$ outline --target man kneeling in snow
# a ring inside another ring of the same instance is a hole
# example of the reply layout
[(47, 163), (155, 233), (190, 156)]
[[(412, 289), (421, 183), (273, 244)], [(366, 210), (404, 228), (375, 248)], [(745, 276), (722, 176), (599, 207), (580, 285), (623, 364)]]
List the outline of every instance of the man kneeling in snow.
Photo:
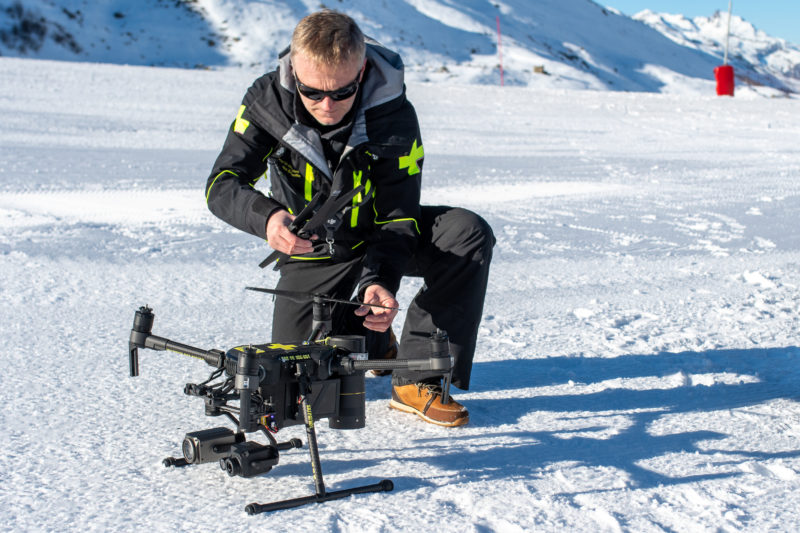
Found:
[[(481, 318), (494, 240), (489, 224), (472, 212), (458, 208), (420, 205), (421, 173), (424, 153), (415, 110), (406, 98), (401, 57), (364, 36), (352, 18), (328, 9), (307, 16), (296, 26), (290, 46), (279, 58), (279, 68), (257, 79), (248, 91), (207, 182), (206, 193), (209, 209), (219, 218), (240, 229), (262, 238), (274, 249), (286, 255), (277, 264), (281, 274), (277, 289), (312, 292), (347, 299), (355, 292), (361, 302), (397, 308), (396, 295), (402, 276), (422, 276), (424, 284), (409, 306), (399, 346), (399, 355), (410, 360), (430, 357), (430, 334), (438, 328), (447, 331), (455, 361), (452, 385), (468, 390), (479, 322)], [(468, 409), (452, 399), (443, 404), (440, 376), (427, 373), (394, 370), (390, 406), (442, 426), (461, 426), (469, 421)], [(366, 335), (370, 358), (397, 357), (398, 347), (390, 327), (398, 309), (333, 306), (333, 328), (336, 333)], [(339, 195), (363, 186), (341, 224), (326, 235), (303, 239), (289, 230), (289, 224), (320, 190), (326, 198)], [(286, 342), (306, 338), (311, 330), (312, 306), (278, 298), (273, 311), (273, 342)], [(270, 196), (265, 196), (252, 186), (267, 171), (270, 181)]]

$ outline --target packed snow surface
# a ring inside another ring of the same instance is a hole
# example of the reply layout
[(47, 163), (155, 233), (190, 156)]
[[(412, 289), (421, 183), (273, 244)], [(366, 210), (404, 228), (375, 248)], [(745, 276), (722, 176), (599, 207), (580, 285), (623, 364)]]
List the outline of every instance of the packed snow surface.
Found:
[[(425, 150), (424, 200), (473, 208), (489, 221), (498, 237), (470, 391), (453, 391), (471, 412), (471, 424), (461, 429), (440, 428), (388, 408), (390, 378), (367, 378), (367, 427), (341, 432), (317, 424), (323, 471), (329, 491), (392, 478), (395, 490), (252, 517), (243, 506), (313, 494), (307, 449), (284, 451), (275, 470), (254, 479), (230, 478), (214, 464), (167, 470), (160, 460), (178, 453), (184, 433), (226, 424), (204, 416), (202, 401), (183, 395), (184, 383), (204, 381), (211, 369), (202, 362), (170, 352), (141, 351), (141, 377), (128, 377), (127, 344), (135, 308), (148, 303), (156, 314), (154, 333), (186, 344), (219, 349), (269, 340), (272, 298), (243, 290), (246, 285), (274, 286), (277, 273), (256, 266), (269, 251), (264, 242), (228, 227), (206, 211), (204, 183), (245, 90), (257, 73), (240, 70), (191, 71), (0, 58), (0, 333), (0, 385), (5, 403), (0, 411), (0, 531), (796, 531), (800, 522), (800, 350), (797, 339), (800, 292), (800, 101), (754, 97), (716, 98), (712, 93), (641, 94), (417, 83), (407, 88), (421, 120)], [(409, 278), (398, 295), (404, 307), (420, 284)], [(306, 438), (301, 427), (281, 430), (280, 439)]]

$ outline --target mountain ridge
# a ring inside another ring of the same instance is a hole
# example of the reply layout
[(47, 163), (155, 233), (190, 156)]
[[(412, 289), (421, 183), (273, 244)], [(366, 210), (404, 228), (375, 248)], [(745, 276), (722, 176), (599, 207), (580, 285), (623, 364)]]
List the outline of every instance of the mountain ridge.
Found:
[[(409, 78), (418, 81), (451, 81), (465, 83), (496, 84), (500, 82), (499, 56), (502, 52), (503, 81), (509, 85), (550, 88), (663, 92), (703, 90), (713, 81), (713, 68), (722, 62), (719, 28), (724, 15), (694, 18), (644, 11), (631, 17), (588, 0), (541, 0), (533, 4), (524, 0), (465, 0), (456, 6), (446, 0), (407, 0), (390, 3), (367, 0), (338, 1), (329, 5), (353, 16), (367, 34), (401, 53), (405, 61)], [(101, 6), (87, 0), (28, 0), (24, 5), (18, 0), (0, 0), (0, 55), (7, 56), (189, 68), (243, 67), (261, 70), (273, 69), (278, 52), (287, 45), (297, 20), (322, 5), (308, 0), (140, 0), (133, 9), (125, 0), (110, 0)], [(800, 47), (768, 35), (734, 15), (731, 62), (736, 68), (739, 84), (767, 97), (800, 93)], [(497, 23), (502, 34), (498, 51)]]

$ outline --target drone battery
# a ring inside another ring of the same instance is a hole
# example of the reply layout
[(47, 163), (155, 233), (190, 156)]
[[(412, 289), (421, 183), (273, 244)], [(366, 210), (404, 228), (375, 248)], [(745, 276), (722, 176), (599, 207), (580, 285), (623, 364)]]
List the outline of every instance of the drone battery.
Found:
[(359, 429), (365, 427), (365, 383), (364, 372), (356, 372), (352, 374), (340, 376), (341, 383), (339, 397), (339, 408), (337, 414), (329, 418), (329, 427), (333, 429)]
[(235, 433), (230, 429), (222, 427), (218, 427), (185, 434), (182, 449), (184, 457), (189, 464), (198, 464), (216, 461), (229, 455), (232, 445), (243, 442), (245, 439), (244, 433)]
[[(309, 403), (311, 407), (314, 418), (318, 420), (336, 415), (339, 410), (340, 388), (340, 379), (328, 379), (324, 381), (313, 381), (311, 387), (311, 392), (309, 395)], [(303, 422), (303, 414), (298, 412), (297, 416), (299, 424)]]

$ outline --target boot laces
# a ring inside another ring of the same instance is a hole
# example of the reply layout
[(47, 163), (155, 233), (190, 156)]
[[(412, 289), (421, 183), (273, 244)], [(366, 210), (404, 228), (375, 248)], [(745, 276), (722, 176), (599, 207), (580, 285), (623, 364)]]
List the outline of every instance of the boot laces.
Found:
[(442, 388), (440, 384), (428, 383), (417, 383), (416, 385), (418, 389), (418, 393), (421, 397), (424, 391), (431, 395), (442, 395)]

